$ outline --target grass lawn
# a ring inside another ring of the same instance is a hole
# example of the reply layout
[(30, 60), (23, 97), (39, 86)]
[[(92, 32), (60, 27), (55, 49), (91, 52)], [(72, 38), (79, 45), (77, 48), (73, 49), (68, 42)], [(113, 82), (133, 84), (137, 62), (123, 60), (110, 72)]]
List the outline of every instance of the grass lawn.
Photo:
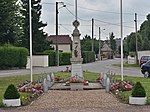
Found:
[[(141, 83), (145, 89), (147, 97), (148, 97), (148, 102), (146, 103), (150, 104), (150, 78), (146, 78), (148, 79), (141, 77), (134, 77), (124, 76), (124, 80), (128, 80), (134, 83), (135, 84), (137, 82), (141, 82)], [(117, 96), (120, 100), (121, 101), (124, 103), (128, 103), (128, 98), (131, 94), (132, 91), (124, 91), (126, 92), (119, 93)], [(120, 76), (116, 76), (118, 77), (116, 78), (120, 80)]]
[[(125, 67), (140, 67), (140, 65), (136, 64), (128, 64), (126, 63), (122, 65), (124, 66)], [(121, 65), (122, 64), (113, 64), (113, 66), (115, 66), (120, 67)]]
[[(2, 103), (3, 95), (5, 91), (9, 84), (13, 84), (17, 86), (20, 82), (22, 82), (26, 80), (30, 80), (30, 75), (21, 75), (21, 76), (5, 77), (1, 77), (0, 80), (0, 106), (2, 106)], [(145, 88), (148, 99), (148, 104), (150, 104), (150, 78), (146, 79), (147, 78), (138, 77), (134, 77), (124, 76), (124, 80), (128, 80), (134, 83), (134, 85), (137, 81), (141, 82), (141, 83), (144, 87)], [(128, 103), (128, 97), (131, 95), (131, 91), (125, 91), (127, 92), (118, 93), (120, 94), (116, 95), (120, 101), (124, 103)], [(84, 74), (84, 78), (87, 80), (91, 81), (95, 81), (99, 76), (99, 74), (97, 73), (85, 72)], [(62, 78), (66, 79), (70, 78), (71, 74), (72, 73), (62, 72), (58, 72), (53, 74), (56, 76), (60, 76)], [(29, 95), (31, 94), (29, 93), (20, 93), (21, 95), (21, 100), (23, 104), (29, 103), (28, 102), (25, 98)], [(32, 80), (37, 81), (38, 77), (40, 77), (46, 74), (37, 74), (35, 75), (34, 73), (33, 77), (34, 79)], [(116, 76), (116, 79), (119, 80), (120, 80), (120, 76)]]
[[(21, 76), (6, 77), (1, 77), (0, 80), (0, 106), (1, 108), (2, 104), (3, 95), (5, 91), (9, 84), (14, 84), (16, 86), (22, 82), (26, 80), (30, 81), (28, 80), (30, 80), (30, 75), (19, 75)], [(84, 77), (86, 80), (95, 81), (97, 77), (98, 78), (99, 77), (98, 73), (94, 73), (86, 72), (85, 74), (84, 72)], [(62, 72), (58, 72), (53, 74), (56, 76), (60, 76), (62, 78), (66, 79), (70, 78), (71, 74), (72, 73)], [(24, 104), (29, 103), (26, 98), (30, 95), (32, 94), (30, 93), (24, 93), (20, 92), (21, 98), (22, 103)], [(38, 80), (38, 77), (40, 77), (46, 74), (34, 74), (33, 76), (33, 80), (36, 81)]]

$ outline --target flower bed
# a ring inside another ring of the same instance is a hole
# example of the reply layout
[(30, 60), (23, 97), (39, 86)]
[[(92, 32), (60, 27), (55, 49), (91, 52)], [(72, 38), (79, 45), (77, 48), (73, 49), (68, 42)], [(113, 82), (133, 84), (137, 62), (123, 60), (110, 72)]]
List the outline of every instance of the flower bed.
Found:
[(84, 80), (84, 79), (76, 75), (77, 76), (74, 76), (66, 80), (66, 86), (70, 86), (70, 83), (83, 83), (84, 85), (88, 85), (88, 80)]
[(21, 83), (20, 83), (17, 88), (19, 92), (32, 93), (26, 98), (22, 97), (23, 100), (32, 101), (37, 98), (43, 93), (43, 89), (41, 84), (39, 84), (36, 82), (32, 82), (32, 83), (29, 81), (25, 81)]
[(111, 87), (111, 91), (115, 93), (115, 94), (119, 94), (117, 93), (125, 91), (129, 91), (133, 88), (133, 84), (129, 81), (119, 81), (121, 82), (112, 83)]

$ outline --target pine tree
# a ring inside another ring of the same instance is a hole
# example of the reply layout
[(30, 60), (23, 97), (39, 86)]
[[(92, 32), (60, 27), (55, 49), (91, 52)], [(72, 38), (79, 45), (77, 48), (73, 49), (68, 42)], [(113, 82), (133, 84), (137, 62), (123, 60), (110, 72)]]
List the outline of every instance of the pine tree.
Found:
[(20, 29), (20, 24), (19, 26), (20, 20), (18, 1), (17, 3), (18, 0), (1, 0), (0, 3), (0, 44), (2, 45), (7, 43), (14, 44), (16, 41), (19, 35)]
[[(47, 35), (43, 30), (44, 27), (48, 25), (44, 23), (40, 20), (42, 5), (40, 4), (41, 2), (41, 0), (32, 0), (32, 38), (33, 44), (32, 42), (33, 46), (33, 53), (39, 52), (43, 52), (42, 51), (50, 49), (50, 45), (48, 41), (46, 39)], [(29, 37), (29, 0), (21, 0), (22, 2), (22, 12), (21, 10), (24, 20), (23, 28), (24, 32), (24, 36), (22, 38), (22, 43), (23, 47), (25, 47), (29, 49), (30, 38)]]

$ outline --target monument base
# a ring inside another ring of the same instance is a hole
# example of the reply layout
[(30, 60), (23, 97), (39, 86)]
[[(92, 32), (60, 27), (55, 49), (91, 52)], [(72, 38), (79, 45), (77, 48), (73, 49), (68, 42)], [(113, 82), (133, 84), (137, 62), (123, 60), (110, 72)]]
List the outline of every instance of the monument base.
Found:
[(72, 73), (71, 77), (78, 75), (78, 76), (83, 78), (83, 67), (82, 66), (83, 58), (71, 58), (71, 66), (72, 64), (71, 75)]

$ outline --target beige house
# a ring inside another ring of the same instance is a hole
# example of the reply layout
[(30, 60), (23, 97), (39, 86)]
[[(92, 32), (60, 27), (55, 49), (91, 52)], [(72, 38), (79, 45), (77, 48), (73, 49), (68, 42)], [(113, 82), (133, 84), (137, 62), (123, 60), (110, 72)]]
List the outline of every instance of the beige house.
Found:
[(70, 36), (68, 35), (57, 35), (59, 36), (53, 35), (51, 35), (47, 37), (47, 40), (50, 42), (52, 42), (51, 46), (55, 48), (53, 49), (56, 50), (56, 44), (58, 44), (58, 50), (64, 52), (71, 52), (71, 47), (72, 41)]

